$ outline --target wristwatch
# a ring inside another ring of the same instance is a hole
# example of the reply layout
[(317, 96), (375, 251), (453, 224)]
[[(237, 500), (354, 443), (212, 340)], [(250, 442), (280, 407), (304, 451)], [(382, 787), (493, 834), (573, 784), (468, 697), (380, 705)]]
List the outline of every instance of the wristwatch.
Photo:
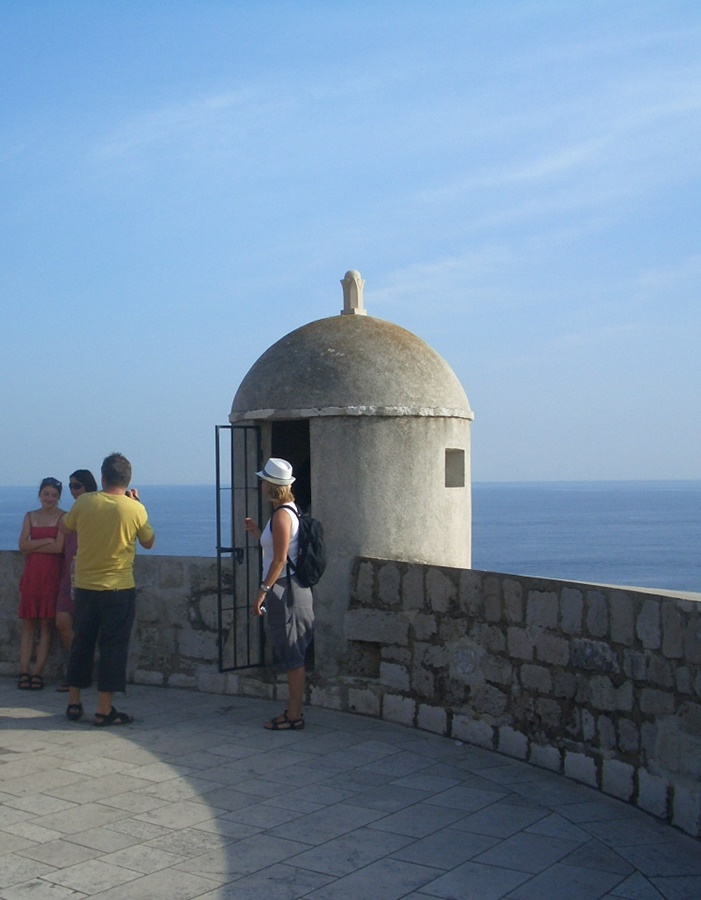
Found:
[(271, 587), (270, 587), (264, 583), (260, 583), (260, 590), (267, 594), (267, 593), (271, 591)]

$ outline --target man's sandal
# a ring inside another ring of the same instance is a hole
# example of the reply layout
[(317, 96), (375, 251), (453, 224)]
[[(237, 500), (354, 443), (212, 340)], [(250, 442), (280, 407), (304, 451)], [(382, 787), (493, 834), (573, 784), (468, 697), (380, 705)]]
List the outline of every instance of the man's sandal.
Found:
[(31, 677), (29, 673), (21, 673), (18, 677), (17, 688), (21, 690), (31, 690)]
[(69, 721), (76, 722), (82, 718), (83, 714), (83, 708), (82, 703), (74, 703), (68, 705), (66, 712), (66, 716)]
[(281, 715), (265, 723), (264, 727), (269, 730), (300, 730), (304, 729), (305, 725), (303, 716), (297, 719), (291, 719), (287, 714), (287, 709)]
[(129, 724), (133, 722), (135, 718), (124, 712), (120, 712), (113, 706), (108, 714), (96, 713), (94, 723), (95, 727), (103, 727)]

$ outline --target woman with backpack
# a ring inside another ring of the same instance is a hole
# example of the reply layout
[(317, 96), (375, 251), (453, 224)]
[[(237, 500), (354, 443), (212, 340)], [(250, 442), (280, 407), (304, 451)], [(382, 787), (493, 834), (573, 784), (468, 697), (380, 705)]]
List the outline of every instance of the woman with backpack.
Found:
[(272, 505), (272, 514), (262, 531), (251, 518), (245, 520), (245, 530), (259, 541), (263, 552), (263, 570), (265, 574), (252, 606), (253, 615), (261, 616), (266, 611), (275, 657), (282, 671), (286, 672), (289, 696), (287, 709), (264, 725), (268, 730), (298, 730), (304, 728), (304, 718), (302, 710), (305, 686), (305, 654), (313, 636), (314, 622), (312, 589), (302, 585), (293, 570), (297, 562), (299, 551), (299, 514), (291, 488), (295, 480), (291, 464), (283, 459), (269, 458), (262, 471), (256, 473), (262, 482), (264, 496)]

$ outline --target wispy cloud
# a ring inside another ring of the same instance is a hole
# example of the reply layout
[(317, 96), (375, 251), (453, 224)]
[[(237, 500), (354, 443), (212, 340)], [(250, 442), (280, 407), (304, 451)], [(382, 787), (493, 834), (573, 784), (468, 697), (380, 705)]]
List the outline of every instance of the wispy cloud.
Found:
[(516, 158), (498, 167), (483, 167), (481, 172), (472, 172), (443, 185), (421, 189), (417, 194), (417, 201), (429, 204), (448, 202), (455, 202), (456, 198), (492, 189), (548, 182), (556, 178), (561, 181), (563, 176), (571, 176), (601, 161), (609, 141), (602, 137), (594, 137), (533, 156), (529, 159)]
[(372, 289), (370, 302), (379, 309), (389, 309), (399, 307), (422, 307), (435, 313), (437, 304), (442, 307), (458, 305), (463, 311), (477, 303), (483, 302), (488, 294), (494, 301), (509, 302), (500, 292), (500, 286), (493, 276), (507, 263), (511, 267), (514, 261), (514, 249), (499, 243), (493, 243), (455, 255), (441, 257), (428, 262), (414, 264), (390, 273), (379, 289)]
[(173, 104), (129, 117), (97, 142), (94, 149), (95, 157), (105, 159), (125, 157), (185, 138), (198, 139), (205, 133), (213, 135), (231, 127), (237, 111), (248, 110), (254, 105), (254, 99), (248, 91), (222, 93), (193, 99), (178, 104)]
[(389, 91), (387, 80), (395, 84), (402, 81), (403, 73), (386, 71), (369, 76), (348, 75), (328, 82), (300, 75), (292, 79), (281, 73), (245, 82), (232, 88), (199, 95), (126, 117), (96, 143), (94, 155), (104, 158), (124, 157), (171, 144), (190, 144), (201, 149), (220, 149), (243, 134), (265, 141), (273, 136), (282, 153), (302, 127), (308, 130), (311, 126), (320, 133), (332, 126), (343, 127), (349, 124), (342, 113), (345, 103), (351, 111), (376, 90)]
[(661, 267), (644, 270), (638, 280), (636, 286), (641, 297), (673, 304), (675, 299), (679, 300), (685, 297), (693, 303), (696, 310), (701, 302), (701, 254), (692, 254), (670, 267)]

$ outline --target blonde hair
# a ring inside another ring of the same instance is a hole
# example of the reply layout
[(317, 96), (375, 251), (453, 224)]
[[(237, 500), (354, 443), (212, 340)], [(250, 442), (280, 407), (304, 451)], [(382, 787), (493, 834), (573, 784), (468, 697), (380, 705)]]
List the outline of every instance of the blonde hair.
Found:
[(267, 481), (268, 487), (268, 496), (271, 501), (282, 503), (294, 503), (294, 496), (290, 485), (277, 485)]

